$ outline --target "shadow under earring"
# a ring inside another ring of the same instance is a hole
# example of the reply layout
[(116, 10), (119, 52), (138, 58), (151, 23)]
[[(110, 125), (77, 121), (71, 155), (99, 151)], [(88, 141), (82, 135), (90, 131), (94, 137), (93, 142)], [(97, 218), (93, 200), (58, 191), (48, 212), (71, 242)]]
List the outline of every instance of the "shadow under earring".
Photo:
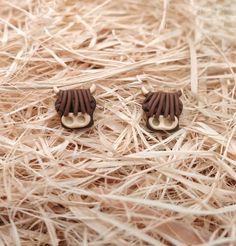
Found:
[(179, 129), (179, 118), (182, 112), (183, 108), (183, 104), (180, 99), (181, 94), (182, 95), (181, 91), (173, 92), (167, 92), (163, 91), (151, 92), (147, 91), (143, 86), (142, 91), (146, 98), (145, 99), (142, 105), (142, 107), (147, 117), (147, 121), (146, 124), (147, 128), (153, 131), (174, 131)]
[(94, 123), (93, 118), (93, 114), (95, 110), (96, 106), (96, 101), (92, 94), (96, 91), (96, 86), (92, 85), (89, 89), (80, 89), (60, 90), (55, 87), (54, 92), (56, 93), (57, 97), (55, 104), (55, 108), (57, 112), (61, 118), (61, 123), (63, 127), (70, 129), (79, 129), (91, 127)]

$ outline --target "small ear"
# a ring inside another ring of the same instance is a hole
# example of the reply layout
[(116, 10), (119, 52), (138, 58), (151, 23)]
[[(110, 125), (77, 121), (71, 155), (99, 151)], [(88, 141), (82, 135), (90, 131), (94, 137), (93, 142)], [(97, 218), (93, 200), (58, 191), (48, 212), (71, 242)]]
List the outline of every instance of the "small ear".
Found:
[(92, 85), (90, 88), (90, 91), (92, 95), (96, 90), (96, 86), (97, 85), (93, 84)]
[(143, 85), (141, 89), (143, 94), (146, 95), (150, 92), (148, 91)]
[(57, 94), (60, 90), (55, 86), (53, 88), (54, 93)]

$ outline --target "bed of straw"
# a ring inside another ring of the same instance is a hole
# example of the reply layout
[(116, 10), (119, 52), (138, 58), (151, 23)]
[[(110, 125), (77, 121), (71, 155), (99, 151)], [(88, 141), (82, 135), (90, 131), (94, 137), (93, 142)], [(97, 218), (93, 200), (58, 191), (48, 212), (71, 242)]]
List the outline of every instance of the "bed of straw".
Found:
[[(0, 245), (18, 246), (51, 245), (55, 246), (100, 245), (178, 245), (236, 245), (236, 59), (236, 0), (230, 0), (78, 0), (1, 0), (0, 6)], [(94, 127), (83, 130), (67, 130), (63, 128), (54, 107), (55, 97), (53, 86), (60, 88), (89, 88), (93, 83), (97, 85), (95, 96), (97, 102)], [(180, 129), (173, 133), (154, 133), (147, 130), (141, 105), (144, 99), (140, 89), (144, 85), (149, 91), (181, 89), (184, 109), (180, 119)]]

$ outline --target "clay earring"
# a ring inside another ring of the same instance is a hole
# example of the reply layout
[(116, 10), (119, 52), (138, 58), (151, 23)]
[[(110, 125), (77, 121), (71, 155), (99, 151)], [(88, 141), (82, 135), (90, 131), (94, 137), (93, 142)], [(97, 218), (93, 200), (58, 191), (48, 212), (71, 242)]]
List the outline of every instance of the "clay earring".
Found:
[(54, 92), (56, 93), (57, 97), (55, 104), (55, 108), (57, 112), (61, 117), (61, 123), (63, 127), (71, 129), (80, 129), (90, 127), (94, 124), (93, 118), (93, 114), (95, 110), (96, 106), (96, 101), (92, 94), (96, 91), (96, 86), (92, 85), (89, 89), (76, 89), (64, 90), (60, 90), (56, 87), (54, 87)]
[(159, 92), (150, 92), (144, 87), (142, 87), (142, 91), (146, 98), (145, 99), (142, 105), (142, 107), (147, 117), (147, 122), (146, 124), (147, 128), (153, 131), (174, 131), (179, 129), (179, 117), (183, 109), (183, 105), (180, 99), (181, 94), (182, 95), (181, 91), (173, 92), (157, 91)]

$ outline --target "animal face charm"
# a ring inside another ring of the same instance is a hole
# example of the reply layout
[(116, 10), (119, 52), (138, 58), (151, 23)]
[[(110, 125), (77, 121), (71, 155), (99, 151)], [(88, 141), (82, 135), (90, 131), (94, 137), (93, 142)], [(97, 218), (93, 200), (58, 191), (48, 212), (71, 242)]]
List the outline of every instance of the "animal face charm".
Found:
[(166, 92), (162, 91), (154, 92), (148, 92), (143, 86), (142, 90), (145, 97), (146, 97), (142, 105), (142, 107), (147, 117), (147, 121), (146, 125), (150, 130), (155, 131), (161, 130), (162, 131), (173, 131), (179, 129), (179, 117), (182, 112), (183, 108), (183, 104), (179, 98), (182, 94), (181, 91), (173, 92)]
[(57, 94), (57, 99), (55, 103), (55, 108), (57, 112), (61, 117), (61, 123), (63, 127), (71, 129), (78, 129), (85, 128), (89, 127), (93, 125), (93, 114), (95, 110), (96, 106), (96, 101), (92, 94), (96, 91), (96, 86), (92, 85), (91, 89), (79, 89), (63, 90), (59, 90), (55, 87), (54, 90)]

